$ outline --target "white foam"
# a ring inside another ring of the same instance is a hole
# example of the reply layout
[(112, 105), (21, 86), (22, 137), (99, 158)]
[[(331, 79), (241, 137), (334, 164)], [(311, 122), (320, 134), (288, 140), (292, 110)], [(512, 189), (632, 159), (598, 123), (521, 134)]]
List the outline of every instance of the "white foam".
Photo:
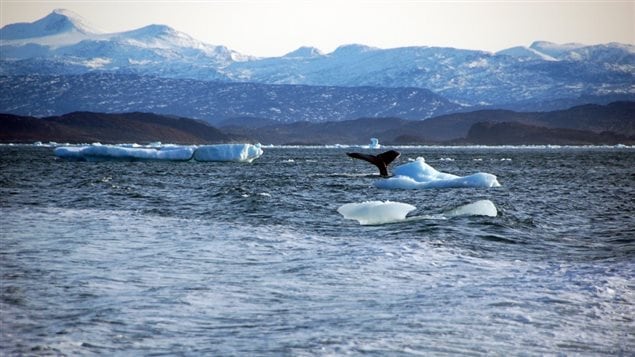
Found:
[(416, 210), (415, 206), (406, 203), (386, 201), (368, 201), (360, 203), (351, 203), (340, 206), (337, 211), (347, 219), (356, 220), (362, 225), (373, 225), (403, 221), (406, 219), (406, 215), (411, 211)]
[(500, 185), (495, 175), (487, 173), (477, 173), (466, 176), (459, 176), (438, 171), (426, 163), (423, 158), (419, 157), (415, 161), (404, 164), (397, 167), (393, 170), (394, 176), (390, 178), (377, 181), (374, 185), (378, 188), (389, 189), (418, 189), (441, 188), (462, 188), (473, 187), (480, 188), (499, 187)]
[(498, 212), (493, 202), (489, 200), (480, 200), (473, 203), (467, 204), (454, 209), (444, 213), (443, 215), (447, 217), (468, 216), (483, 216), (496, 217)]
[(260, 157), (263, 153), (260, 144), (253, 145), (249, 144), (223, 144), (221, 145), (207, 145), (198, 147), (194, 154), (194, 159), (198, 161), (224, 161), (251, 162)]

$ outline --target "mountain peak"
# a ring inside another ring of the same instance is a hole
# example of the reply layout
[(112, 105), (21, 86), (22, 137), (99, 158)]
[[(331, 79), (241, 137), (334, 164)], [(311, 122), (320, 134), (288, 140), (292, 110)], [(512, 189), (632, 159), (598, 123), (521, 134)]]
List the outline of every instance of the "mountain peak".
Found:
[(535, 41), (530, 45), (529, 49), (533, 50), (559, 60), (565, 59), (569, 57), (572, 52), (586, 46), (578, 43), (573, 43), (559, 44), (551, 42), (545, 41)]
[(348, 45), (343, 45), (338, 47), (333, 53), (333, 54), (338, 55), (353, 55), (372, 51), (378, 49), (376, 48), (360, 44), (346, 44)]
[(98, 31), (87, 25), (81, 16), (71, 11), (63, 9), (55, 9), (48, 15), (32, 23), (17, 23), (7, 25), (0, 29), (1, 39), (14, 40), (52, 36), (66, 33), (75, 32), (85, 34), (97, 33)]
[(314, 47), (303, 46), (299, 48), (283, 56), (283, 57), (290, 58), (312, 58), (322, 56), (323, 54), (320, 50)]
[(514, 47), (503, 50), (496, 52), (496, 55), (504, 55), (523, 59), (532, 60), (555, 61), (558, 60), (546, 54), (540, 52), (532, 48), (521, 46)]
[(151, 38), (163, 36), (173, 36), (179, 34), (176, 30), (166, 25), (155, 24), (151, 24), (137, 29), (125, 32), (126, 36), (138, 39)]

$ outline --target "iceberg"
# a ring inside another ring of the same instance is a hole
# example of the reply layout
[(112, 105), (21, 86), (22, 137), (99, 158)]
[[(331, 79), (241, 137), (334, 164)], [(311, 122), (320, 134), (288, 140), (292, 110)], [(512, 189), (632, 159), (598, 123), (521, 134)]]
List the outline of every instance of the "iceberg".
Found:
[(54, 154), (58, 157), (59, 157), (72, 160), (84, 160), (84, 157), (82, 155), (82, 150), (86, 147), (58, 147), (54, 149)]
[(163, 145), (159, 143), (154, 143), (149, 147), (139, 147), (139, 145), (107, 145), (95, 144), (88, 146), (63, 146), (55, 148), (54, 153), (57, 157), (66, 159), (88, 161), (118, 160), (133, 161), (150, 160), (173, 161), (188, 161), (193, 158), (199, 161), (227, 161), (250, 162), (264, 154), (259, 144), (255, 145), (247, 144), (229, 144), (209, 145), (197, 147), (193, 146)]
[(340, 206), (337, 211), (346, 219), (357, 220), (362, 225), (376, 225), (408, 221), (413, 222), (421, 220), (444, 220), (456, 217), (477, 216), (497, 217), (498, 213), (497, 209), (493, 202), (489, 200), (480, 200), (475, 202), (458, 207), (440, 214), (418, 216), (406, 217), (408, 213), (416, 209), (416, 207), (406, 203), (386, 201), (369, 201), (358, 203), (350, 203)]
[(376, 138), (371, 138), (371, 144), (369, 146), (370, 149), (380, 149), (381, 147), (380, 143), (379, 145), (379, 140)]
[(192, 158), (195, 148), (191, 146), (173, 146), (156, 149), (154, 148), (143, 148), (96, 144), (96, 145), (77, 147), (59, 147), (54, 150), (55, 155), (62, 158), (69, 159), (92, 161), (113, 160), (123, 160), (127, 161), (148, 160), (181, 161), (187, 161)]
[(438, 171), (426, 163), (421, 156), (414, 161), (396, 167), (393, 171), (393, 177), (375, 182), (375, 187), (383, 189), (420, 189), (443, 188), (464, 188), (471, 187), (480, 188), (499, 187), (500, 185), (496, 176), (488, 173), (477, 173), (467, 176), (459, 176)]
[(498, 213), (497, 209), (492, 201), (488, 200), (481, 200), (464, 205), (444, 213), (443, 215), (446, 217), (473, 216), (483, 216), (496, 217)]
[(405, 220), (408, 213), (416, 209), (416, 207), (406, 203), (386, 201), (368, 201), (360, 203), (353, 203), (345, 204), (338, 208), (338, 212), (347, 219), (356, 220), (362, 225), (373, 225), (397, 222)]
[(198, 147), (194, 153), (194, 159), (198, 161), (223, 161), (250, 162), (260, 157), (263, 153), (260, 144), (253, 145), (249, 144), (223, 144), (221, 145), (207, 145)]

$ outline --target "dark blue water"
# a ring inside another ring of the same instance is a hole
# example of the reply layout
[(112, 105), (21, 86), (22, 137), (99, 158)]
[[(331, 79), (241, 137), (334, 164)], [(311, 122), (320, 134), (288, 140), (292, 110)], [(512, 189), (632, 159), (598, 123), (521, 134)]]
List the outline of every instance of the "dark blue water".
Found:
[[(368, 164), (345, 157), (343, 149), (269, 149), (255, 163), (69, 162), (54, 158), (52, 148), (2, 146), (0, 150), (0, 355), (9, 355), (307, 355), (504, 355), (508, 354), (631, 355), (635, 349), (635, 150), (614, 148), (560, 149), (473, 149), (439, 148), (401, 149), (401, 162), (421, 156), (440, 171), (463, 175), (481, 171), (497, 175), (502, 188), (389, 191), (374, 188), (375, 170)], [(498, 216), (419, 220), (376, 226), (362, 226), (339, 215), (336, 210), (345, 203), (379, 200), (401, 201), (418, 207), (411, 215), (432, 215), (481, 199), (490, 199), (499, 209)]]

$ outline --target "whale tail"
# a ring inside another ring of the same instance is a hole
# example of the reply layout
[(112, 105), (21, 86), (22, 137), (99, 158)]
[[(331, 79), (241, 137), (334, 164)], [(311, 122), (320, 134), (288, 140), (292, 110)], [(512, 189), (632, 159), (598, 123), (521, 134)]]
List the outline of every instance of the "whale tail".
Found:
[(394, 150), (390, 150), (385, 152), (378, 155), (374, 155), (358, 153), (346, 153), (349, 157), (358, 159), (366, 161), (371, 163), (378, 167), (381, 177), (388, 177), (388, 165), (401, 155), (400, 153)]

